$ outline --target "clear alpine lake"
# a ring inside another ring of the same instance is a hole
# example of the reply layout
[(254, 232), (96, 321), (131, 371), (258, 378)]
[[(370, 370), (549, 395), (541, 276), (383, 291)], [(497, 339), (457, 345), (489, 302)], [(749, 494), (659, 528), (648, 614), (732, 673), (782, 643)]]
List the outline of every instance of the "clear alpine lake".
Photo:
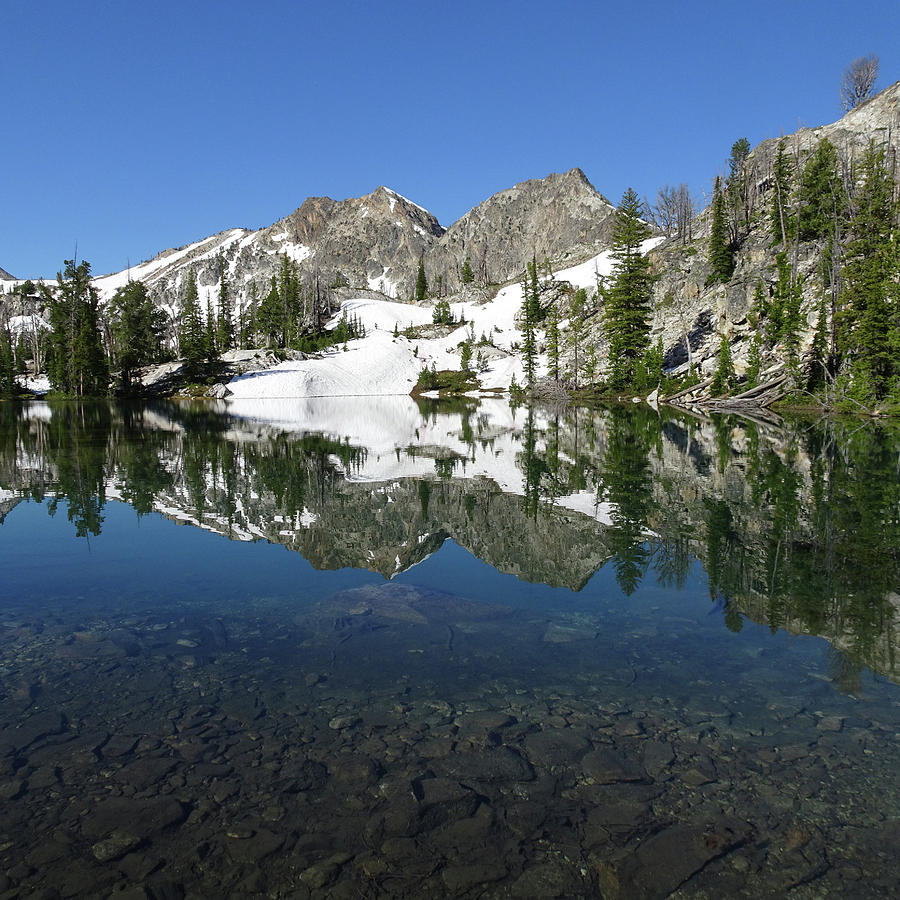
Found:
[(900, 877), (900, 430), (896, 423), (698, 416), (640, 405), (550, 412), (494, 401), (441, 403), (397, 397), (191, 404), (0, 403), (0, 897), (334, 897), (869, 898), (894, 896)]

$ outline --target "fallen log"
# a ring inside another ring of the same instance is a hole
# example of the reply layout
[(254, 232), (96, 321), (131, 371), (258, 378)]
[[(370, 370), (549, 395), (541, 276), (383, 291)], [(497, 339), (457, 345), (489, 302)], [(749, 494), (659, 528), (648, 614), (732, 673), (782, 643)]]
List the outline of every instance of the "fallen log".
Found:
[(666, 402), (668, 403), (687, 395), (707, 387), (712, 384), (714, 377), (710, 377), (690, 387), (681, 390), (670, 396), (661, 399), (661, 402)]

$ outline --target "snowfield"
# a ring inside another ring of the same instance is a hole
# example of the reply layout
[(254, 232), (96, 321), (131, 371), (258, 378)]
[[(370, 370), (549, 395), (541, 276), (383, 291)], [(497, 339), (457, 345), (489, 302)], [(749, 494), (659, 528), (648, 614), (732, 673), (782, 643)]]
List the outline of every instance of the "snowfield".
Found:
[[(486, 370), (478, 374), (482, 388), (508, 390), (513, 377), (520, 384), (524, 382), (522, 362), (512, 348), (523, 339), (514, 321), (522, 305), (522, 285), (512, 284), (501, 289), (493, 300), (483, 303), (452, 303), (453, 316), (466, 322), (445, 337), (408, 339), (401, 334), (408, 327), (432, 324), (433, 308), (380, 299), (360, 298), (347, 300), (328, 326), (335, 327), (342, 316), (355, 317), (366, 327), (366, 337), (347, 342), (346, 349), (336, 348), (307, 360), (284, 362), (263, 371), (237, 376), (229, 384), (230, 402), (255, 398), (275, 398), (402, 395), (409, 394), (423, 368), (460, 370), (459, 344), (474, 334), (476, 342), (484, 335), (503, 353), (489, 353)], [(612, 260), (608, 250), (587, 261), (554, 274), (557, 280), (568, 281), (576, 288), (593, 288), (599, 278), (611, 274)], [(545, 355), (538, 360), (538, 375), (546, 374), (547, 362)], [(646, 241), (642, 248), (646, 253), (662, 239), (655, 238)], [(392, 336), (396, 327), (400, 337)]]

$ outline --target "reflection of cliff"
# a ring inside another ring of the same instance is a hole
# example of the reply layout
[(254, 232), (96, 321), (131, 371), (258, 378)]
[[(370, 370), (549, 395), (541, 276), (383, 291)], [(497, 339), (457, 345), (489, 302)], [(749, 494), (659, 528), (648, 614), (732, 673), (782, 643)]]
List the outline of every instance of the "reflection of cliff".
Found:
[[(883, 426), (828, 424), (774, 427), (735, 418), (698, 419), (631, 406), (604, 411), (574, 410), (554, 418), (528, 411), (502, 421), (468, 410), (418, 416), (377, 442), (247, 424), (206, 410), (162, 408), (153, 411), (70, 405), (18, 415), (8, 405), (0, 423), (0, 487), (4, 505), (24, 496), (45, 497), (51, 510), (61, 498), (78, 535), (100, 533), (107, 499), (123, 499), (141, 513), (152, 511), (240, 540), (267, 539), (299, 552), (318, 568), (363, 567), (390, 577), (422, 560), (451, 538), (490, 565), (526, 580), (579, 589), (608, 559), (623, 592), (629, 596), (650, 572), (664, 584), (683, 584), (694, 558), (706, 568), (712, 601), (735, 631), (746, 617), (774, 629), (825, 636), (840, 653), (835, 659), (835, 676), (851, 687), (862, 664), (899, 680), (900, 482), (897, 477), (898, 435)], [(341, 434), (337, 415), (330, 434)]]

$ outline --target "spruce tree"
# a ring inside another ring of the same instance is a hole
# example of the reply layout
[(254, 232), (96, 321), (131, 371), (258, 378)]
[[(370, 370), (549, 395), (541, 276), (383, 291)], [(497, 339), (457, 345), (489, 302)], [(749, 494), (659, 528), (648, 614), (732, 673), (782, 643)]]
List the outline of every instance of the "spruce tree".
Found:
[(787, 251), (788, 245), (795, 235), (796, 221), (792, 213), (790, 204), (794, 185), (794, 165), (785, 147), (785, 141), (780, 141), (773, 167), (773, 178), (772, 203), (770, 212), (771, 224), (772, 246), (782, 245), (782, 250)]
[(55, 296), (45, 288), (45, 297), (50, 307), (51, 331), (48, 364), (48, 372), (52, 387), (59, 392), (79, 397), (100, 395), (106, 392), (109, 382), (109, 373), (100, 330), (99, 296), (91, 282), (90, 265), (86, 260), (76, 265), (75, 260), (65, 260), (65, 272), (57, 274), (59, 288)]
[(16, 391), (15, 372), (15, 366), (11, 335), (8, 329), (1, 329), (0, 334), (0, 398), (10, 398), (14, 396)]
[(803, 171), (803, 191), (798, 212), (798, 230), (800, 240), (807, 241), (829, 238), (834, 234), (836, 225), (844, 216), (846, 209), (846, 198), (839, 170), (838, 152), (830, 141), (822, 139), (807, 161)]
[(421, 303), (428, 297), (428, 284), (425, 272), (424, 261), (424, 256), (420, 254), (415, 289), (415, 303)]
[(807, 365), (807, 388), (812, 392), (825, 381), (825, 377), (828, 370), (828, 352), (829, 334), (827, 326), (827, 310), (824, 292), (818, 305), (818, 318)]
[(186, 375), (192, 378), (198, 376), (203, 369), (206, 356), (206, 338), (199, 303), (199, 299), (195, 273), (191, 270), (188, 274), (183, 297), (179, 335), (180, 356), (183, 360)]
[(579, 389), (579, 356), (581, 352), (585, 328), (585, 310), (587, 303), (587, 291), (583, 288), (579, 288), (574, 292), (570, 306), (569, 323), (567, 334), (567, 344), (573, 350), (574, 361), (572, 373), (574, 382), (574, 388)]
[(548, 315), (546, 334), (546, 339), (549, 369), (548, 374), (554, 381), (559, 382), (560, 370), (559, 366), (560, 358), (559, 323), (558, 310), (554, 302), (550, 308)]
[(708, 260), (710, 267), (710, 274), (707, 282), (711, 284), (718, 282), (725, 283), (730, 279), (734, 269), (734, 263), (733, 254), (729, 240), (726, 218), (725, 198), (722, 191), (720, 179), (717, 177), (714, 184), (714, 194), (712, 206), (712, 219), (709, 243)]
[(138, 280), (130, 282), (116, 291), (108, 306), (108, 313), (111, 341), (111, 354), (113, 362), (120, 372), (121, 389), (129, 390), (133, 369), (157, 361), (161, 356), (163, 338), (166, 326), (166, 316), (153, 302), (143, 282)]
[(474, 282), (474, 274), (471, 265), (471, 261), (469, 255), (465, 259), (461, 269), (461, 283), (465, 285), (470, 284)]
[(756, 387), (759, 382), (759, 378), (761, 369), (761, 343), (758, 330), (754, 334), (750, 344), (748, 355), (748, 362), (745, 375), (746, 381), (744, 386), (746, 390)]
[(900, 319), (897, 277), (900, 266), (897, 238), (893, 231), (898, 207), (893, 197), (894, 182), (885, 166), (884, 151), (871, 144), (863, 157), (861, 186), (855, 200), (856, 214), (850, 224), (852, 239), (846, 250), (846, 260), (842, 271), (844, 282), (841, 298), (839, 339), (841, 352), (849, 359), (860, 393), (868, 393), (874, 399), (882, 399), (892, 386), (893, 379), (900, 377)]
[(522, 289), (523, 299), (521, 309), (522, 331), (523, 335), (522, 346), (522, 356), (525, 378), (525, 387), (529, 392), (533, 391), (535, 383), (537, 350), (535, 329), (534, 303), (527, 269), (522, 282)]
[(611, 244), (611, 256), (613, 260), (612, 284), (605, 294), (606, 300), (603, 317), (604, 328), (609, 342), (610, 385), (618, 390), (632, 382), (636, 365), (646, 349), (649, 338), (650, 301), (653, 279), (649, 260), (641, 251), (641, 244), (652, 234), (649, 226), (641, 220), (642, 203), (633, 189), (627, 188), (616, 212)]
[(731, 354), (730, 343), (724, 333), (720, 341), (720, 345), (717, 357), (717, 364), (710, 390), (710, 396), (721, 396), (731, 390), (735, 375)]
[(227, 271), (223, 261), (220, 257), (220, 274), (218, 300), (217, 329), (217, 345), (220, 352), (230, 351), (234, 345), (233, 305), (231, 299), (227, 277)]

